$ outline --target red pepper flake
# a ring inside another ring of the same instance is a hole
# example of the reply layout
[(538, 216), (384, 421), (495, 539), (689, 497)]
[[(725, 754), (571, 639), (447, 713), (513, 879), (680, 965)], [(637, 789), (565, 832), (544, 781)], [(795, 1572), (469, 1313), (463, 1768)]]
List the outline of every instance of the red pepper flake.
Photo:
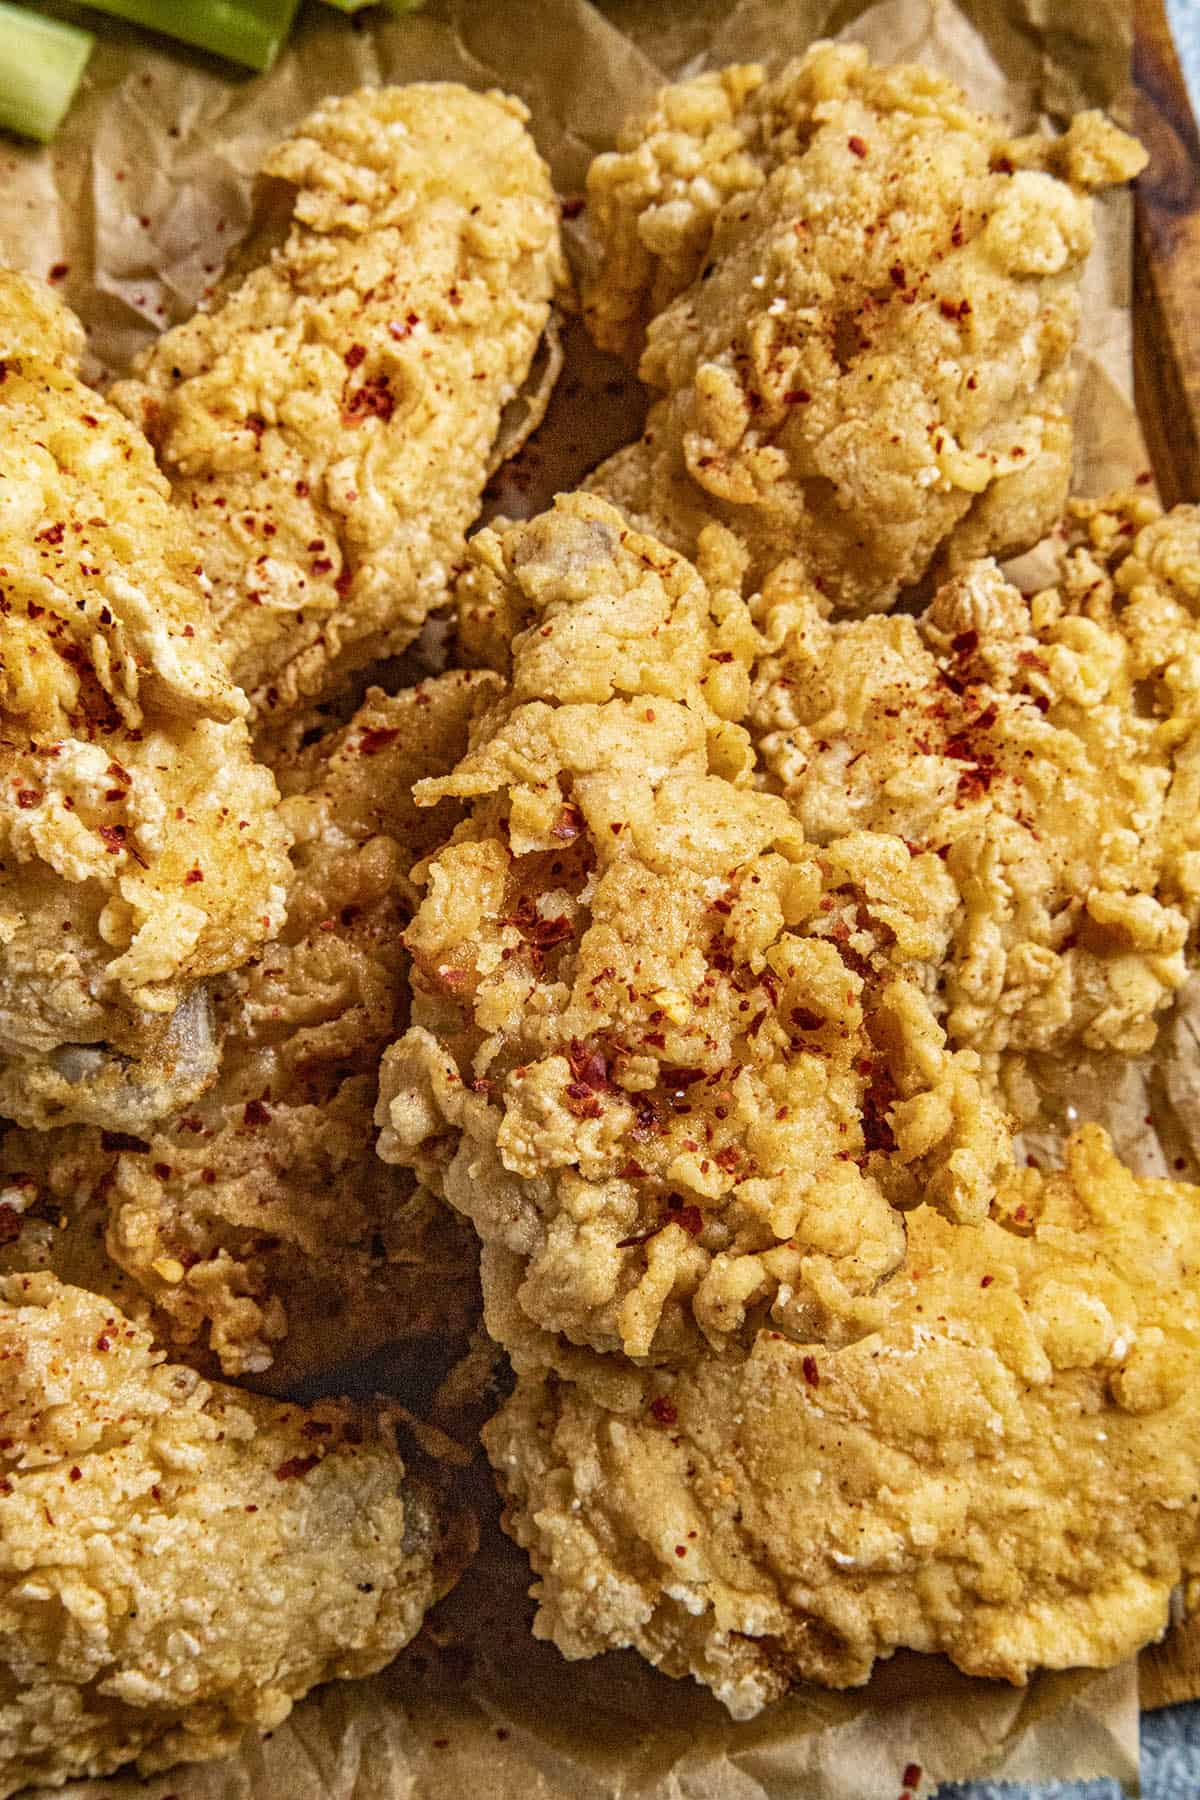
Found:
[(98, 1353), (105, 1353), (111, 1348), (111, 1340), (107, 1334), (103, 1332), (98, 1335), (95, 1344), (95, 1348)]
[(906, 272), (903, 265), (898, 262), (889, 267), (889, 277), (893, 285), (898, 289), (903, 289), (907, 284)]
[(603, 1091), (608, 1085), (607, 1059), (601, 1050), (588, 1046), (580, 1040), (572, 1038), (568, 1053), (568, 1061), (574, 1082), (592, 1090)]
[(56, 522), (35, 534), (35, 542), (44, 543), (50, 545), (59, 545), (63, 542), (65, 528), (63, 522)]
[(395, 410), (396, 401), (386, 374), (381, 373), (368, 379), (348, 397), (342, 412), (343, 423), (352, 424), (365, 417), (375, 416), (386, 422), (391, 418)]
[(686, 1557), (687, 1553), (687, 1547), (682, 1545), (677, 1545), (675, 1548), (675, 1555), (680, 1558)]
[(565, 1103), (568, 1110), (578, 1119), (598, 1118), (602, 1116), (603, 1109), (600, 1101), (592, 1089), (581, 1083), (573, 1082), (568, 1084), (565, 1090)]
[(77, 1466), (72, 1466), (69, 1472), (69, 1478), (72, 1483), (77, 1482), (82, 1479), (82, 1470)]
[(344, 599), (354, 581), (350, 568), (344, 567), (333, 583), (334, 588), (339, 597)]
[(580, 196), (572, 196), (561, 201), (560, 207), (561, 217), (565, 220), (572, 220), (580, 216), (584, 210), (586, 200)]
[(551, 829), (551, 835), (564, 843), (572, 842), (582, 833), (584, 826), (584, 819), (580, 808), (572, 803), (567, 803), (561, 808)]
[(914, 1762), (910, 1762), (905, 1767), (902, 1778), (903, 1787), (910, 1789), (915, 1789), (921, 1781), (922, 1773), (922, 1767)]
[(261, 1099), (255, 1099), (246, 1103), (243, 1110), (243, 1118), (246, 1125), (251, 1126), (259, 1126), (270, 1122), (272, 1116), (270, 1110)]
[(161, 1181), (166, 1181), (171, 1178), (173, 1171), (170, 1165), (163, 1163), (156, 1163), (153, 1167), (154, 1176)]
[(184, 879), (185, 885), (190, 885), (201, 882), (205, 879), (202, 871), (197, 866), (186, 873)]
[(16, 801), (19, 808), (27, 810), (39, 804), (43, 797), (40, 791), (29, 789), (18, 789), (16, 796)]
[(100, 825), (99, 834), (107, 846), (107, 853), (115, 855), (123, 848), (127, 834), (126, 828), (121, 825)]
[(618, 1178), (626, 1180), (633, 1180), (645, 1178), (647, 1171), (640, 1163), (633, 1159), (628, 1159), (618, 1172)]
[(991, 168), (993, 172), (1004, 174), (1013, 174), (1014, 166), (1010, 158), (1006, 155), (998, 155), (992, 159)]
[(848, 147), (855, 156), (861, 159), (865, 158), (867, 154), (867, 145), (860, 135), (855, 134), (848, 137)]
[(282, 1481), (301, 1478), (317, 1465), (320, 1459), (315, 1453), (310, 1455), (294, 1457), (286, 1460), (275, 1470), (276, 1479)]
[(784, 394), (784, 404), (790, 405), (809, 404), (813, 396), (807, 389), (797, 388)]
[(939, 303), (939, 309), (942, 316), (949, 320), (961, 322), (971, 314), (972, 309), (969, 300), (964, 298), (957, 302), (950, 299), (942, 299)]
[(64, 280), (69, 272), (69, 264), (65, 262), (58, 262), (50, 267), (48, 274), (48, 281), (52, 284), (57, 284)]
[(984, 1289), (988, 1288), (994, 1282), (994, 1276), (988, 1274), (983, 1277), (980, 1282), (980, 1287)]
[(355, 344), (350, 347), (345, 354), (344, 360), (347, 368), (353, 370), (360, 366), (365, 359), (367, 354), (365, 346), (361, 344)]
[(679, 1224), (692, 1238), (700, 1235), (704, 1228), (704, 1218), (699, 1208), (693, 1204), (672, 1209), (669, 1222)]
[(666, 1396), (658, 1396), (651, 1403), (649, 1410), (657, 1422), (663, 1425), (675, 1425), (678, 1417), (676, 1405)]
[(804, 1031), (813, 1031), (819, 1029), (827, 1023), (826, 1017), (805, 1007), (796, 1007), (791, 1010), (790, 1018), (797, 1028)]
[(805, 1355), (802, 1360), (802, 1367), (804, 1378), (807, 1384), (815, 1389), (820, 1385), (820, 1374), (815, 1358), (811, 1355)]
[(396, 740), (400, 734), (399, 728), (377, 727), (365, 729), (361, 734), (358, 745), (359, 753), (364, 756), (374, 756)]

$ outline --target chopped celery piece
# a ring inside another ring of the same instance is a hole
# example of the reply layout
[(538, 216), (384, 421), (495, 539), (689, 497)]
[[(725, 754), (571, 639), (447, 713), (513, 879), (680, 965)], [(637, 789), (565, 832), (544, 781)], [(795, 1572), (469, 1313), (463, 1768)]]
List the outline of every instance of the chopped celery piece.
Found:
[(45, 142), (52, 137), (72, 100), (95, 40), (81, 29), (28, 11), (0, 0), (0, 127)]
[(299, 0), (88, 0), (92, 7), (258, 70), (269, 68), (290, 30)]

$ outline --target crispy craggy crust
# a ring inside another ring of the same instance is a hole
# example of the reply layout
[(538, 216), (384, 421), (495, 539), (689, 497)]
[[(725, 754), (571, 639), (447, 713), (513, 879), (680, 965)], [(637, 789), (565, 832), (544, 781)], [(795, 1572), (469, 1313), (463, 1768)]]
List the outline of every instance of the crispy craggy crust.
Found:
[(812, 840), (834, 846), (853, 831), (888, 832), (919, 857), (935, 855), (953, 886), (953, 914), (937, 984), (951, 1044), (973, 1047), (994, 1063), (1007, 1052), (1076, 1055), (1084, 1048), (1135, 1054), (1151, 1048), (1159, 1016), (1187, 975), (1186, 951), (1200, 908), (1200, 510), (1180, 506), (1164, 518), (1144, 495), (1076, 506), (1058, 583), (1026, 598), (987, 562), (949, 581), (921, 616), (828, 623), (795, 569), (779, 569), (754, 603), (768, 648), (756, 668), (748, 721), (768, 780)]
[(192, 528), (214, 591), (214, 609), (232, 669), (259, 716), (280, 716), (335, 686), (344, 674), (410, 643), (430, 608), (444, 598), (485, 483), (502, 410), (526, 379), (561, 273), (557, 203), (517, 101), (437, 83), (368, 90), (329, 100), (267, 158), (263, 173), (285, 189), (291, 212), (243, 255), (209, 307), (152, 345), (113, 397), (147, 432)]
[(798, 1331), (825, 1317), (831, 1295), (869, 1294), (903, 1257), (902, 1207), (928, 1197), (957, 1217), (981, 1216), (1010, 1153), (1001, 1115), (981, 1095), (974, 1056), (949, 1054), (924, 989), (944, 942), (952, 890), (939, 858), (860, 832), (818, 854), (806, 845), (782, 799), (753, 791), (748, 739), (730, 719), (743, 708), (755, 637), (720, 532), (707, 541), (709, 580), (598, 500), (574, 495), (529, 524), (478, 536), (466, 604), (478, 631), (499, 620), (512, 627), (511, 682), (452, 777), (421, 785), (418, 800), (451, 795), (470, 802), (469, 817), (428, 866), (426, 894), (406, 937), (414, 958), (414, 1026), (385, 1057), (380, 1086), (381, 1155), (409, 1167), (522, 1263), (520, 1303), (533, 1323), (600, 1349), (668, 1359), (735, 1337), (765, 1312)]
[(132, 1758), (144, 1772), (230, 1752), (248, 1729), (270, 1730), (315, 1683), (375, 1672), (414, 1635), (427, 1608), (452, 1581), (467, 1544), (458, 1525), (448, 1535), (435, 1521), (431, 1494), (406, 1475), (383, 1412), (333, 1401), (305, 1410), (207, 1384), (190, 1369), (164, 1362), (148, 1336), (107, 1302), (39, 1274), (0, 1280), (0, 1791), (106, 1774)]
[(917, 66), (872, 67), (861, 47), (821, 44), (770, 80), (753, 65), (709, 73), (662, 92), (649, 116), (628, 126), (616, 152), (596, 158), (589, 175), (589, 216), (604, 255), (585, 302), (596, 340), (639, 361), (641, 378), (660, 394), (641, 440), (605, 463), (590, 482), (645, 529), (691, 555), (704, 521), (720, 518), (749, 546), (758, 580), (784, 555), (802, 556), (810, 577), (836, 608), (856, 613), (884, 608), (937, 562), (957, 569), (976, 556), (1028, 548), (1054, 523), (1066, 498), (1071, 462), (1069, 355), (1078, 325), (1080, 273), (1093, 240), (1090, 190), (1130, 178), (1145, 164), (1142, 149), (1095, 112), (1078, 115), (1063, 138), (1011, 138), (999, 121), (973, 110), (954, 83)]
[(415, 781), (447, 772), (466, 751), (469, 722), (500, 684), (487, 674), (454, 673), (388, 697), (374, 689), (346, 728), (328, 732), (280, 763), (284, 818), (295, 839), (285, 928), (254, 964), (221, 985), (217, 1008), (223, 1044), (221, 1073), (211, 1091), (145, 1139), (84, 1129), (45, 1137), (12, 1132), (0, 1153), (0, 1268), (48, 1267), (152, 1318), (157, 1339), (234, 1375), (264, 1376), (283, 1391), (385, 1343), (434, 1336), (448, 1342), (465, 1335), (477, 1311), (476, 1254), (470, 1229), (406, 1172), (388, 1168), (375, 1156), (373, 1118), (379, 1057), (408, 1019), (407, 966), (402, 934), (418, 899), (408, 868), (452, 830), (460, 808), (417, 809), (410, 792)]
[(0, 274), (0, 822), (0, 1111), (37, 1128), (81, 1117), (120, 1127), (141, 1124), (196, 1092), (213, 1073), (201, 981), (242, 964), (281, 923), (287, 844), (272, 777), (249, 757), (242, 696), (229, 683), (212, 634), (194, 549), (140, 435), (75, 374), (83, 334), (51, 292), (18, 275)]
[(1022, 1682), (1033, 1668), (1114, 1665), (1163, 1632), (1175, 1586), (1200, 1602), (1200, 1309), (1200, 1190), (1177, 1183), (1134, 1179), (1113, 1157), (1103, 1132), (1089, 1127), (1071, 1142), (1066, 1174), (1021, 1172), (1004, 1185), (989, 1221), (955, 1225), (927, 1206), (909, 1214), (906, 1258), (877, 1294), (834, 1303), (825, 1332), (799, 1336), (763, 1329), (734, 1356), (703, 1355), (675, 1372), (651, 1371), (531, 1339), (516, 1294), (521, 1272), (508, 1252), (492, 1252), (488, 1324), (511, 1348), (519, 1373), (516, 1391), (484, 1434), (507, 1499), (507, 1524), (540, 1575), (537, 1630), (572, 1658), (632, 1645), (672, 1675), (690, 1674), (711, 1687), (737, 1717), (749, 1717), (799, 1678), (840, 1686), (864, 1682), (875, 1660), (900, 1647), (947, 1654), (967, 1673)]

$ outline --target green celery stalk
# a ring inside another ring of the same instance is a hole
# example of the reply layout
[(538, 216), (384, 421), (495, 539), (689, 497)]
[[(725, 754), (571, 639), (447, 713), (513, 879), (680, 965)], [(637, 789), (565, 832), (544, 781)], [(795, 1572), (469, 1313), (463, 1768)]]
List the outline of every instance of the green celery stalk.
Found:
[[(425, 0), (382, 0), (384, 10), (397, 14), (401, 14), (418, 10), (425, 4)], [(324, 4), (345, 13), (355, 13), (370, 5), (376, 4), (378, 0), (324, 0)]]
[(269, 69), (290, 30), (299, 0), (88, 0), (95, 8), (258, 70)]
[(76, 27), (28, 11), (0, 0), (0, 127), (45, 142), (53, 136), (74, 95), (94, 43), (92, 35)]

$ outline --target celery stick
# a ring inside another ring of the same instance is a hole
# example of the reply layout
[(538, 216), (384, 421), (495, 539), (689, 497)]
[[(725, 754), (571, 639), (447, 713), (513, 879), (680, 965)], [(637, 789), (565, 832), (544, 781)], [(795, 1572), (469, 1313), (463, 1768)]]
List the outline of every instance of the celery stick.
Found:
[(95, 8), (258, 70), (269, 68), (291, 27), (299, 0), (88, 0)]
[(91, 35), (75, 27), (0, 1), (0, 127), (45, 142), (53, 136), (72, 99), (95, 41)]
[[(399, 15), (421, 9), (426, 0), (382, 0), (382, 9)], [(324, 0), (324, 4), (346, 13), (355, 13), (370, 5), (376, 4), (378, 0)]]

